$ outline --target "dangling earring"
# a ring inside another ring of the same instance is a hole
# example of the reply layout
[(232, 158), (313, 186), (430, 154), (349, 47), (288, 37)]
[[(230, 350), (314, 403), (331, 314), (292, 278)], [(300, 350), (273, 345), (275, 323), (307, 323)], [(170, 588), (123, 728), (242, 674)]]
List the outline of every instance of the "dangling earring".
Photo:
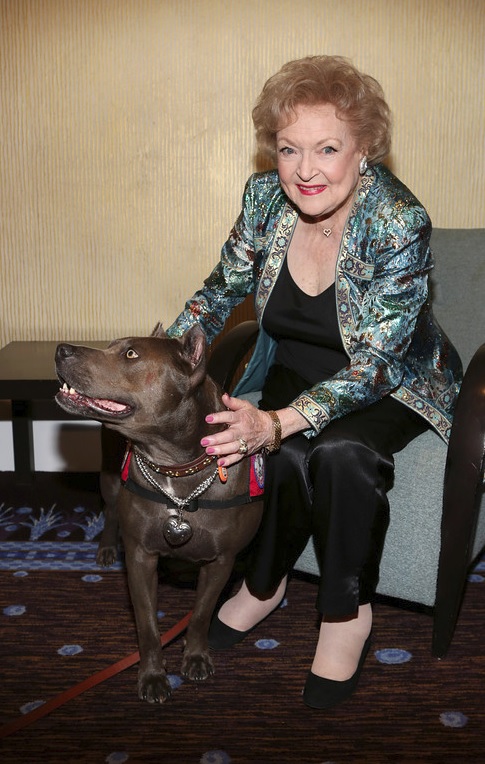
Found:
[(359, 164), (359, 171), (362, 176), (366, 173), (368, 167), (367, 158), (366, 156), (363, 156)]

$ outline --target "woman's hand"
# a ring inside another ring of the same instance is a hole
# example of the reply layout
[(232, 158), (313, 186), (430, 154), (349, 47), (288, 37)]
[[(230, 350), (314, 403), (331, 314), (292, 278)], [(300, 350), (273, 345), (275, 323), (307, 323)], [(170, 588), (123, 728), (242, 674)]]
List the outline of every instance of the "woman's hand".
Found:
[(227, 410), (208, 415), (206, 421), (213, 425), (227, 424), (227, 429), (209, 436), (205, 436), (201, 441), (201, 445), (205, 448), (208, 455), (218, 455), (218, 466), (228, 466), (239, 462), (246, 454), (240, 454), (241, 440), (247, 444), (249, 454), (255, 453), (271, 443), (273, 438), (273, 425), (270, 416), (247, 401), (224, 394), (222, 400)]
[[(227, 410), (208, 415), (205, 420), (210, 424), (218, 425), (223, 424), (227, 425), (226, 429), (213, 435), (205, 436), (200, 442), (208, 455), (216, 455), (218, 459), (217, 466), (229, 466), (235, 464), (247, 455), (255, 453), (273, 442), (274, 434), (273, 421), (268, 413), (257, 408), (247, 401), (224, 394), (222, 400)], [(309, 423), (300, 413), (290, 407), (276, 411), (280, 420), (282, 429), (282, 438), (309, 428)], [(247, 445), (247, 452), (241, 453), (242, 439)]]

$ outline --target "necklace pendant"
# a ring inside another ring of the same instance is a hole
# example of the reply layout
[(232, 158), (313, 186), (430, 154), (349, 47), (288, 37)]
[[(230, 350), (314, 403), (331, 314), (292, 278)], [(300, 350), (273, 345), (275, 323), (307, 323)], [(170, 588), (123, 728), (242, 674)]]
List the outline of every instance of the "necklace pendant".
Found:
[(189, 541), (193, 534), (192, 528), (188, 522), (177, 516), (170, 516), (165, 522), (162, 529), (164, 537), (168, 544), (175, 547), (181, 546)]
[(323, 227), (322, 232), (327, 238), (331, 235), (332, 231), (332, 229), (328, 228), (324, 228)]

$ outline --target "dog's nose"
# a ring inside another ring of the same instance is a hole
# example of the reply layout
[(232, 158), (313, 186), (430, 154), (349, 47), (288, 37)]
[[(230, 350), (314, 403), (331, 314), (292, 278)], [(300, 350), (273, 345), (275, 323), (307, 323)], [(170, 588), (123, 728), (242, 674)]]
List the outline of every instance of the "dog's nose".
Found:
[(57, 345), (55, 357), (57, 361), (63, 360), (74, 354), (75, 348), (73, 345), (65, 343)]

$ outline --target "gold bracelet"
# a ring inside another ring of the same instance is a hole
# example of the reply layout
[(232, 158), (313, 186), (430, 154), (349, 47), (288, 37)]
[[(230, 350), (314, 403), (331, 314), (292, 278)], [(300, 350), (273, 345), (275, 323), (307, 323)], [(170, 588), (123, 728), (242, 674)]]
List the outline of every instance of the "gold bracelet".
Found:
[(266, 412), (271, 418), (273, 426), (273, 439), (271, 443), (263, 449), (267, 455), (268, 454), (273, 453), (279, 451), (281, 444), (281, 438), (282, 432), (281, 423), (279, 418), (275, 411), (270, 410)]

